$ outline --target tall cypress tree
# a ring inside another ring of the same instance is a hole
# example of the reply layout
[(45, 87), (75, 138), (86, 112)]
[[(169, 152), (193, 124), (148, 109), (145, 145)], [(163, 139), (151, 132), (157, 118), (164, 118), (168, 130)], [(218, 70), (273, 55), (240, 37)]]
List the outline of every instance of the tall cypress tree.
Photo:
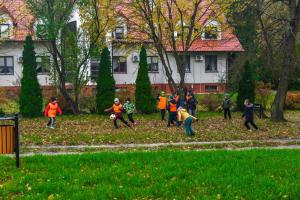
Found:
[(36, 72), (37, 65), (36, 60), (36, 56), (32, 39), (31, 35), (26, 37), (24, 48), (23, 51), (23, 67), (21, 83), (20, 99), (19, 100), (20, 108), (20, 112), (23, 116), (28, 117), (33, 117), (40, 116), (43, 108), (43, 102), (42, 93), (37, 77), (37, 70)]
[(243, 72), (242, 78), (239, 83), (239, 88), (238, 92), (237, 103), (238, 109), (242, 111), (244, 107), (244, 101), (245, 99), (249, 99), (252, 102), (254, 102), (255, 98), (255, 82), (253, 70), (251, 65), (249, 61), (246, 61), (244, 68), (244, 74)]
[(97, 88), (96, 101), (96, 105), (97, 113), (102, 114), (104, 114), (104, 110), (112, 105), (115, 95), (115, 81), (113, 77), (112, 71), (112, 67), (110, 53), (109, 49), (106, 47), (102, 50), (99, 68), (99, 72), (97, 80)]
[(140, 54), (140, 58), (139, 67), (138, 73), (136, 81), (136, 89), (135, 94), (136, 106), (137, 110), (141, 112), (142, 113), (146, 113), (146, 114), (154, 112), (156, 107), (156, 103), (155, 99), (152, 95), (152, 89), (150, 80), (148, 74), (148, 70), (147, 57), (146, 50), (144, 46), (142, 46)]

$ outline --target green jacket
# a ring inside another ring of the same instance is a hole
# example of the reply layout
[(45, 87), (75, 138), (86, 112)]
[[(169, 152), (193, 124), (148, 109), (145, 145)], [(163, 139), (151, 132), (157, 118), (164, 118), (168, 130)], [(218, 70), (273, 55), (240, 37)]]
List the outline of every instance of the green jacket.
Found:
[(135, 110), (135, 105), (131, 102), (128, 103), (127, 101), (123, 106), (123, 107), (127, 114), (132, 114)]

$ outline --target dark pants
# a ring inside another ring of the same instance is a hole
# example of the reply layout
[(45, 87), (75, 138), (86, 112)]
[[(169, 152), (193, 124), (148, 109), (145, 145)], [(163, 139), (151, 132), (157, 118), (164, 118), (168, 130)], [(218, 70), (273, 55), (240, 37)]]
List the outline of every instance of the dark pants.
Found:
[(113, 121), (115, 128), (118, 128), (117, 121), (118, 119), (122, 122), (129, 127), (131, 127), (127, 121), (122, 117), (124, 116), (116, 116), (115, 120), (113, 120)]
[(177, 125), (179, 124), (177, 118), (177, 112), (169, 112), (168, 125), (166, 126), (170, 127), (170, 124), (176, 122), (176, 126)]
[(162, 121), (165, 120), (165, 115), (166, 109), (161, 109), (160, 111), (161, 115), (161, 119)]
[(229, 108), (224, 108), (224, 118), (227, 119), (227, 116), (230, 120), (231, 118), (231, 112)]
[(252, 121), (251, 119), (249, 120), (250, 119), (246, 120), (244, 124), (249, 131), (251, 129), (249, 125), (250, 123), (257, 131), (258, 128), (254, 122), (252, 118)]
[(47, 126), (54, 127), (56, 119), (54, 118), (56, 117), (50, 117), (48, 122), (47, 125)]
[(129, 113), (131, 114), (128, 114), (128, 118), (130, 122), (135, 123), (134, 119), (133, 118), (133, 113)]
[(189, 114), (193, 116), (195, 116), (195, 113), (196, 109), (190, 108), (189, 110)]

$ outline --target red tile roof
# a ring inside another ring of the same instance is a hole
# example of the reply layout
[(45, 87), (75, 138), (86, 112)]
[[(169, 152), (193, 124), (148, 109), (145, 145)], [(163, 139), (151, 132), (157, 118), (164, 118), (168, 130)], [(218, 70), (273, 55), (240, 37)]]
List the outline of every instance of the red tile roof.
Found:
[(26, 8), (25, 4), (23, 0), (11, 0), (7, 1), (5, 0), (1, 6), (0, 4), (0, 10), (10, 16), (12, 21), (13, 21), (14, 27), (12, 37), (9, 39), (17, 41), (23, 41), (27, 35), (32, 33), (31, 23), (33, 22), (34, 18), (33, 16), (29, 14), (28, 10), (26, 10)]
[[(240, 42), (236, 36), (232, 33), (226, 33), (228, 34), (223, 34), (222, 39), (216, 40), (210, 40), (198, 39), (191, 44), (191, 46), (188, 51), (191, 52), (243, 52), (244, 50)], [(182, 51), (182, 48), (178, 47), (177, 51)], [(171, 49), (168, 49), (168, 51), (171, 51)]]

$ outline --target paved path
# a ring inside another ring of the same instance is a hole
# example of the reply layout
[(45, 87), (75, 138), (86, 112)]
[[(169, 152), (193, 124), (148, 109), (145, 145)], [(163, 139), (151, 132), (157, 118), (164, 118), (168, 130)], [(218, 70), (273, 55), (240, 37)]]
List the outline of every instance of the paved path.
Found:
[(210, 145), (223, 144), (237, 144), (258, 143), (264, 143), (262, 144), (271, 143), (276, 143), (283, 144), (300, 142), (300, 139), (270, 139), (268, 140), (241, 140), (223, 141), (201, 142), (188, 142), (166, 143), (162, 143), (140, 144), (113, 144), (91, 145), (73, 145), (69, 146), (61, 145), (53, 145), (47, 146), (43, 145), (35, 146), (22, 146), (22, 148), (31, 149), (102, 149), (108, 149), (129, 148), (150, 148), (161, 147), (182, 146)]
[[(215, 151), (219, 150), (236, 151), (242, 151), (258, 149), (274, 150), (279, 149), (300, 149), (300, 145), (290, 145), (286, 146), (282, 145), (283, 146), (267, 147), (253, 147), (235, 148), (231, 148), (213, 149), (202, 149), (184, 150), (187, 151)], [(45, 156), (49, 156), (68, 155), (78, 155), (87, 154), (87, 153), (91, 154), (100, 153), (98, 152), (46, 152), (40, 151), (42, 152), (32, 153), (34, 152), (28, 153), (24, 153), (19, 156), (23, 157), (27, 157), (39, 155)], [(13, 155), (5, 155), (3, 156), (14, 157), (14, 155)], [(152, 151), (150, 150), (144, 150), (145, 152), (148, 151)], [(124, 153), (123, 151), (119, 153)]]

